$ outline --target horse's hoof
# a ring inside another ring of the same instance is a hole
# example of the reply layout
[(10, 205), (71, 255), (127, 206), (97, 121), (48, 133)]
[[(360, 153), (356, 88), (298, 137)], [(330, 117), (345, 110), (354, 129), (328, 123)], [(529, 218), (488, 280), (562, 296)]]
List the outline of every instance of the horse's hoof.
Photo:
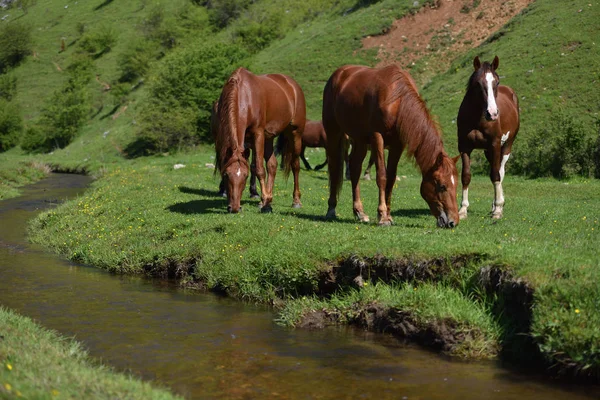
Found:
[(250, 199), (259, 199), (260, 197), (260, 195), (256, 194), (251, 194), (250, 197)]
[(459, 212), (459, 219), (462, 220), (467, 219), (468, 215), (466, 211), (464, 212)]
[(219, 192), (218, 195), (219, 197), (223, 197), (225, 198), (227, 197), (227, 193), (225, 192)]
[(336, 216), (335, 210), (329, 210), (326, 215), (325, 218), (327, 220), (336, 220), (337, 218), (337, 214)]
[(501, 213), (493, 213), (492, 215), (492, 219), (493, 219), (497, 220), (502, 218), (503, 214)]
[(368, 215), (361, 213), (355, 213), (356, 218), (359, 222), (364, 223), (369, 223), (370, 221)]
[(292, 206), (292, 208), (298, 209), (302, 207), (302, 204), (299, 202), (295, 203), (293, 203)]
[(260, 212), (263, 213), (272, 213), (273, 210), (272, 209), (271, 205), (267, 205), (267, 206), (260, 207)]
[(364, 180), (370, 181), (371, 179), (370, 174), (365, 174), (363, 177)]
[(383, 220), (378, 222), (378, 226), (384, 227), (385, 226), (390, 226), (392, 225), (392, 221), (390, 220)]

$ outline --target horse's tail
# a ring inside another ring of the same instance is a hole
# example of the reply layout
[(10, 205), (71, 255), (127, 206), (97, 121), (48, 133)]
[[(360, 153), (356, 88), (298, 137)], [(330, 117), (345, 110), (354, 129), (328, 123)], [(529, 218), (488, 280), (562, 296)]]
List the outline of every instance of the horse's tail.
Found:
[(335, 95), (333, 87), (333, 80), (336, 74), (334, 73), (328, 81), (324, 89), (323, 98), (322, 120), (323, 126), (327, 140), (326, 151), (326, 155), (329, 166), (328, 171), (330, 190), (334, 191), (338, 197), (342, 187), (343, 181), (343, 169), (345, 146), (342, 140), (344, 136), (335, 118), (334, 109), (335, 99)]
[(274, 151), (276, 156), (282, 154), (282, 159), (283, 173), (285, 178), (287, 179), (291, 171), (292, 167), (292, 163), (294, 148), (294, 141), (292, 136), (292, 140), (287, 136), (292, 134), (287, 131), (280, 133), (277, 139)]

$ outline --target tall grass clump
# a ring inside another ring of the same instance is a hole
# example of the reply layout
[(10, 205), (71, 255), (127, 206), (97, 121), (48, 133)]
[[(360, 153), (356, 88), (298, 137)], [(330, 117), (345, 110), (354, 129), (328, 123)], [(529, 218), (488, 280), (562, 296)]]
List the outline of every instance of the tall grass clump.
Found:
[(8, 101), (12, 100), (16, 94), (17, 88), (17, 80), (15, 74), (4, 73), (6, 74), (0, 74), (0, 98)]
[(210, 117), (213, 102), (218, 99), (222, 86), (234, 69), (243, 64), (243, 60), (248, 54), (241, 46), (235, 44), (217, 43), (206, 45), (200, 45), (175, 53), (164, 61), (161, 68), (150, 82), (148, 98), (141, 113), (141, 121), (136, 140), (128, 150), (129, 155), (137, 155), (179, 149), (191, 146), (210, 139), (209, 129)]

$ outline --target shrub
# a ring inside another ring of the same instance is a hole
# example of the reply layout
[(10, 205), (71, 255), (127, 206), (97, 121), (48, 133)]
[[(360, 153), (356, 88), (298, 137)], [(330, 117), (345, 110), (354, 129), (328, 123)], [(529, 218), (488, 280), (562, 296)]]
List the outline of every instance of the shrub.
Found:
[(16, 104), (0, 99), (0, 152), (3, 152), (15, 146), (19, 143), (20, 135), (23, 129), (23, 121), (19, 109)]
[(571, 116), (559, 111), (553, 115), (547, 125), (538, 129), (529, 137), (523, 141), (515, 143), (515, 160), (513, 165), (516, 171), (530, 177), (536, 177), (551, 176), (559, 179), (572, 177), (576, 175), (590, 177), (594, 172), (593, 153), (593, 141), (592, 136), (586, 129), (585, 125)]
[(16, 95), (17, 83), (16, 77), (11, 74), (0, 74), (0, 99), (3, 99), (9, 101)]
[[(141, 112), (141, 121), (137, 136), (144, 139), (143, 143), (154, 143), (149, 146), (148, 152), (164, 151), (193, 145), (199, 142), (213, 139), (209, 133), (210, 115), (213, 102), (218, 98), (223, 85), (233, 70), (238, 67), (247, 55), (247, 51), (235, 44), (218, 43), (189, 49), (173, 54), (164, 61), (161, 68), (151, 82), (149, 88), (150, 100)], [(160, 125), (153, 128), (153, 124)], [(162, 120), (157, 122), (158, 117)]]
[(86, 53), (99, 57), (105, 53), (109, 52), (116, 42), (118, 36), (117, 32), (110, 27), (106, 26), (102, 26), (97, 31), (86, 33), (79, 42), (79, 48)]
[(5, 70), (10, 67), (13, 67), (21, 63), (26, 56), (31, 53), (33, 44), (31, 34), (31, 27), (28, 25), (19, 21), (12, 21), (12, 22), (0, 24), (0, 72)]
[(156, 46), (151, 42), (143, 39), (139, 39), (130, 43), (126, 49), (118, 58), (118, 66), (121, 73), (120, 81), (130, 82), (135, 79), (146, 75), (150, 67), (150, 63), (156, 58), (158, 52)]
[(282, 35), (280, 22), (282, 18), (280, 13), (274, 13), (257, 20), (253, 19), (240, 26), (234, 31), (234, 35), (240, 39), (244, 47), (253, 53), (257, 52), (269, 45), (272, 41), (281, 37)]
[(212, 0), (204, 2), (206, 7), (209, 11), (209, 19), (211, 23), (219, 29), (226, 27), (231, 21), (239, 17), (242, 12), (247, 9), (252, 2), (251, 0)]

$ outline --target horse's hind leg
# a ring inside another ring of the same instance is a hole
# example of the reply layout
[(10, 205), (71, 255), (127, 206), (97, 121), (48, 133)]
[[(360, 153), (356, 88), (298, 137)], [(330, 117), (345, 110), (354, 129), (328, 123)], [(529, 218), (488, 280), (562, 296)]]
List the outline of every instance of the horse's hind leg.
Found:
[(463, 152), (461, 150), (462, 170), (461, 174), (462, 190), (462, 196), (461, 207), (459, 211), (459, 219), (466, 219), (468, 215), (468, 210), (469, 204), (468, 195), (469, 185), (471, 180), (470, 159), (470, 155), (472, 150), (468, 149), (470, 150)]
[(306, 169), (310, 171), (312, 169), (305, 157), (305, 152), (306, 146), (302, 145), (301, 147), (300, 158), (302, 161)]
[(372, 149), (371, 151), (371, 154), (369, 158), (368, 164), (364, 172), (363, 177), (364, 180), (371, 180), (370, 171), (372, 167), (375, 164), (376, 160), (376, 156)]
[(360, 197), (360, 192), (359, 183), (363, 161), (366, 155), (367, 149), (367, 143), (361, 140), (362, 141), (355, 140), (352, 146), (352, 150), (350, 154), (350, 176), (352, 185), (353, 199), (353, 209), (355, 217), (361, 222), (369, 222), (369, 217), (364, 212), (363, 206)]

